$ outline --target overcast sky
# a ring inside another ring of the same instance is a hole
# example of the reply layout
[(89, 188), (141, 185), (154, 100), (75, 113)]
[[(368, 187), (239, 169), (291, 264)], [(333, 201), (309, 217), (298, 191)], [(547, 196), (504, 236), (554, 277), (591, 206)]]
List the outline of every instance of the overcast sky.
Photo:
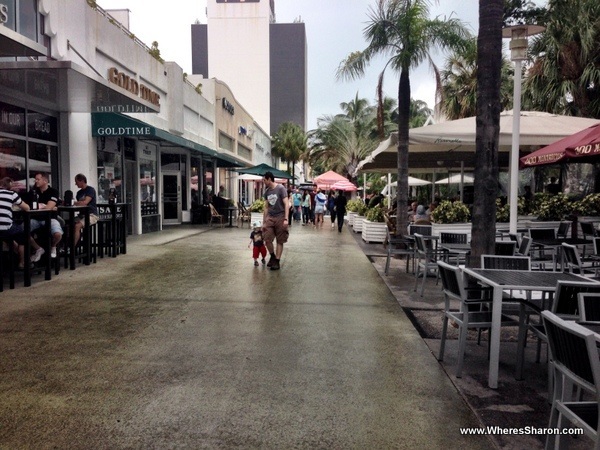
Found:
[[(354, 81), (337, 81), (334, 75), (340, 63), (350, 52), (366, 48), (363, 32), (368, 18), (367, 14), (370, 6), (375, 4), (376, 0), (274, 0), (277, 23), (290, 23), (299, 17), (306, 25), (308, 56), (308, 129), (315, 128), (319, 116), (340, 113), (339, 103), (353, 100), (357, 92), (361, 98), (367, 98), (373, 105), (378, 76), (387, 60), (373, 62), (362, 79)], [(105, 9), (130, 9), (130, 29), (135, 35), (149, 46), (157, 40), (163, 59), (179, 63), (184, 72), (191, 73), (191, 25), (197, 20), (206, 24), (206, 0), (173, 0), (169, 3), (162, 0), (98, 0), (98, 4)], [(443, 0), (431, 8), (431, 16), (449, 16), (453, 14), (467, 24), (473, 33), (477, 32), (478, 12), (478, 2), (474, 0)], [(412, 97), (427, 102), (432, 109), (434, 100), (434, 78), (426, 63), (411, 74)], [(391, 71), (386, 71), (384, 90), (387, 96), (397, 98), (398, 75)], [(439, 66), (445, 61), (441, 54), (436, 57)]]

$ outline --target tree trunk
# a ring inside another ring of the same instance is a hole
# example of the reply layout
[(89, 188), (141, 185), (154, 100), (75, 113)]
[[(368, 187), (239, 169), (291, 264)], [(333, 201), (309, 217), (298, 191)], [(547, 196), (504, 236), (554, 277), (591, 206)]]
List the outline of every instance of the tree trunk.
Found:
[(479, 0), (479, 27), (477, 61), (477, 108), (476, 131), (476, 157), (474, 177), (474, 199), (472, 225), (471, 264), (478, 267), (480, 254), (493, 254), (496, 230), (496, 199), (498, 191), (498, 149), (501, 105), (500, 96), (501, 77), (503, 0)]
[(408, 225), (407, 205), (408, 205), (408, 166), (409, 132), (410, 102), (411, 89), (410, 88), (409, 68), (403, 68), (400, 75), (398, 98), (398, 137), (397, 170), (398, 179), (397, 184), (397, 203), (396, 234), (406, 234)]

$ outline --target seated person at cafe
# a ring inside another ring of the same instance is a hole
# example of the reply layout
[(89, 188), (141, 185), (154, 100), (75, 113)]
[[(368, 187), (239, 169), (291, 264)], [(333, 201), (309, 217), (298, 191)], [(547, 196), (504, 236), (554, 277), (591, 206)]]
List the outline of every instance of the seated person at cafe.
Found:
[[(38, 195), (38, 208), (53, 210), (58, 206), (59, 198), (59, 192), (49, 185), (48, 174), (41, 172), (35, 174), (35, 191)], [(62, 227), (58, 219), (52, 218), (50, 223), (51, 229), (51, 258), (56, 258), (57, 254), (57, 244), (61, 241), (63, 233)], [(31, 257), (31, 262), (38, 262), (45, 252), (32, 237), (30, 238), (31, 246), (35, 252)], [(33, 219), (31, 221), (31, 230), (32, 232), (44, 226), (46, 222)]]
[(13, 180), (8, 177), (0, 179), (0, 237), (5, 238), (9, 238), (18, 244), (18, 254), (19, 258), (18, 267), (24, 269), (24, 254), (25, 234), (22, 226), (14, 223), (12, 209), (13, 205), (17, 206), (24, 211), (29, 211), (30, 207), (23, 201), (17, 193), (12, 190), (12, 186)]
[(415, 215), (413, 216), (413, 220), (414, 224), (420, 224), (427, 225), (431, 224), (429, 216), (426, 214), (425, 207), (422, 205), (418, 205), (416, 211)]
[[(87, 178), (82, 174), (77, 174), (75, 177), (75, 183), (79, 189), (76, 194), (76, 200), (74, 204), (76, 206), (89, 206), (89, 217), (90, 225), (94, 225), (99, 219), (96, 203), (97, 198), (95, 189), (87, 184)], [(81, 235), (81, 231), (85, 225), (83, 216), (79, 216), (75, 224), (74, 235), (74, 244), (77, 245)]]

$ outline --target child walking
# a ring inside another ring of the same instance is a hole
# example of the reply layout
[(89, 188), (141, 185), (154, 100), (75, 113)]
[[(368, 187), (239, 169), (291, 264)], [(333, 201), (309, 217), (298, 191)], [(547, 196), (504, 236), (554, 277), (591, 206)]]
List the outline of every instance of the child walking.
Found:
[(253, 223), (253, 230), (250, 235), (250, 242), (248, 245), (248, 249), (253, 244), (253, 252), (254, 266), (259, 266), (258, 260), (259, 254), (262, 258), (261, 261), (264, 266), (265, 262), (265, 258), (267, 254), (267, 250), (263, 238), (262, 228), (262, 224), (259, 220)]

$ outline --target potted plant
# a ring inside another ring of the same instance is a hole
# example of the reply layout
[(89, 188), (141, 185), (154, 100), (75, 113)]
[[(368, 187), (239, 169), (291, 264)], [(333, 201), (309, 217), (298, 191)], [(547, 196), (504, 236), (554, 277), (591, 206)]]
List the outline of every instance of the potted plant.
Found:
[(358, 233), (362, 233), (362, 227), (363, 223), (367, 209), (367, 207), (364, 202), (360, 201), (358, 202), (356, 211), (357, 215), (354, 217), (353, 226), (353, 231)]
[(441, 231), (454, 232), (471, 233), (470, 212), (467, 206), (463, 203), (459, 201), (453, 201), (443, 200), (435, 209), (431, 214), (432, 228), (432, 233), (437, 236)]
[(368, 243), (374, 242), (381, 243), (385, 242), (387, 229), (385, 221), (383, 208), (379, 205), (367, 210), (362, 226), (362, 239)]
[(348, 225), (353, 227), (354, 219), (358, 214), (357, 211), (360, 203), (362, 203), (363, 202), (359, 199), (355, 199), (347, 202), (346, 208)]
[(264, 209), (267, 202), (262, 198), (258, 198), (252, 203), (249, 208), (251, 214), (250, 221), (251, 224), (258, 221), (262, 222), (263, 218)]

